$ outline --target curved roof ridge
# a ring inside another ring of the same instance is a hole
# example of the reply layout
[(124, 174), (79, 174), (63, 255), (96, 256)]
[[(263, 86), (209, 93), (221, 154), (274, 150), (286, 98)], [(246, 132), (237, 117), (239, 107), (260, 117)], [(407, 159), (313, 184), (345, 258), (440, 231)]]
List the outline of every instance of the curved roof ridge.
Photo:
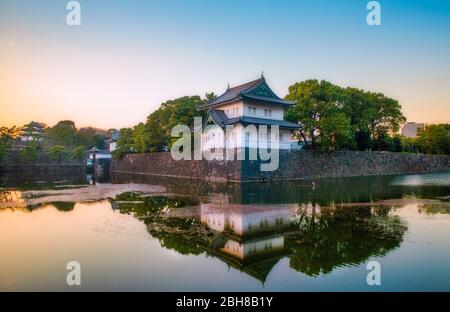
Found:
[(241, 90), (239, 91), (244, 92), (262, 82), (264, 78), (262, 77), (255, 80), (239, 85), (232, 87), (230, 87), (229, 91)]
[[(280, 104), (285, 106), (293, 104), (292, 102), (283, 99), (278, 96), (270, 87), (267, 83), (263, 74), (261, 77), (255, 80), (236, 86), (229, 88), (222, 94), (214, 99), (205, 104), (199, 106), (198, 109), (203, 110), (223, 104), (232, 103), (246, 96), (255, 100), (263, 100), (267, 102), (271, 102), (275, 104)], [(257, 89), (261, 88), (261, 90)]]

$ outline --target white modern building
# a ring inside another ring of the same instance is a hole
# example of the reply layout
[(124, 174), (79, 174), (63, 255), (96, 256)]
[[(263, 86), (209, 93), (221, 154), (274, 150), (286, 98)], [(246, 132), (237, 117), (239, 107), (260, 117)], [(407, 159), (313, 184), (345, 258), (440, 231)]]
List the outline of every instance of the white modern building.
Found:
[(416, 138), (418, 130), (421, 129), (425, 128), (426, 124), (424, 123), (409, 122), (405, 124), (402, 129), (401, 132), (402, 135), (411, 138)]
[[(206, 119), (203, 125), (202, 146), (202, 150), (212, 150), (218, 148), (242, 148), (275, 147), (274, 142), (277, 141), (279, 149), (287, 150), (291, 149), (298, 148), (297, 142), (292, 139), (292, 132), (300, 128), (300, 124), (289, 122), (284, 120), (284, 113), (286, 109), (295, 104), (294, 102), (285, 100), (278, 97), (267, 84), (264, 77), (262, 75), (261, 78), (232, 88), (228, 87), (225, 93), (199, 108), (200, 110), (207, 111)], [(271, 134), (271, 126), (279, 126), (279, 134), (275, 137), (275, 132)], [(262, 126), (266, 126), (267, 131), (261, 130)]]

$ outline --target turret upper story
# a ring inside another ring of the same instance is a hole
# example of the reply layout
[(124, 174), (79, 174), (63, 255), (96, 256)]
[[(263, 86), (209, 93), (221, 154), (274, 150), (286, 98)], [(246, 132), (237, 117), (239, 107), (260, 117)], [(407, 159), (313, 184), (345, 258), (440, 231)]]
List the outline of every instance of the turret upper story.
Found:
[(208, 109), (220, 110), (224, 112), (228, 118), (251, 117), (256, 118), (278, 120), (284, 120), (284, 110), (295, 103), (279, 98), (271, 89), (267, 84), (264, 77), (262, 75), (261, 78), (232, 88), (228, 88), (226, 92), (215, 99), (204, 105), (199, 108), (201, 110), (210, 110)]

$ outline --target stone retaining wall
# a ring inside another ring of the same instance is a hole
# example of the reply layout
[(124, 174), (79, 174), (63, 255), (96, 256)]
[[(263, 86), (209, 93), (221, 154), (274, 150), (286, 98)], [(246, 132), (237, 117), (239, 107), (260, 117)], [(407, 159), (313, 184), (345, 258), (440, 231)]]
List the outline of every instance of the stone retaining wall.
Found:
[(153, 153), (151, 154), (133, 154), (125, 155), (121, 160), (113, 160), (111, 166), (110, 171), (120, 173), (130, 173), (156, 176), (175, 177), (201, 179), (223, 181), (240, 181), (240, 161), (215, 161), (193, 160), (184, 160), (176, 161), (171, 157), (170, 153)]
[(269, 180), (290, 180), (327, 177), (340, 177), (418, 173), (445, 172), (450, 172), (450, 156), (373, 152), (334, 152), (326, 153), (311, 151), (280, 151), (280, 158), (279, 167), (276, 171), (268, 172), (260, 171), (261, 160), (249, 161), (203, 161), (188, 160), (174, 161), (169, 153), (141, 154), (127, 155), (120, 160), (113, 160), (111, 167), (111, 172), (140, 174), (144, 175), (176, 177), (222, 181), (234, 181), (239, 182)]

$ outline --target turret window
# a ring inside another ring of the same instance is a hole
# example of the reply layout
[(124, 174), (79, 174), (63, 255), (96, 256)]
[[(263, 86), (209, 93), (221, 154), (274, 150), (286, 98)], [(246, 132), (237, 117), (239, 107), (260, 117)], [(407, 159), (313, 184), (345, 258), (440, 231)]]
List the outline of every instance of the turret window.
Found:
[(272, 110), (270, 109), (264, 109), (264, 116), (266, 117), (270, 117), (268, 118), (272, 117)]

